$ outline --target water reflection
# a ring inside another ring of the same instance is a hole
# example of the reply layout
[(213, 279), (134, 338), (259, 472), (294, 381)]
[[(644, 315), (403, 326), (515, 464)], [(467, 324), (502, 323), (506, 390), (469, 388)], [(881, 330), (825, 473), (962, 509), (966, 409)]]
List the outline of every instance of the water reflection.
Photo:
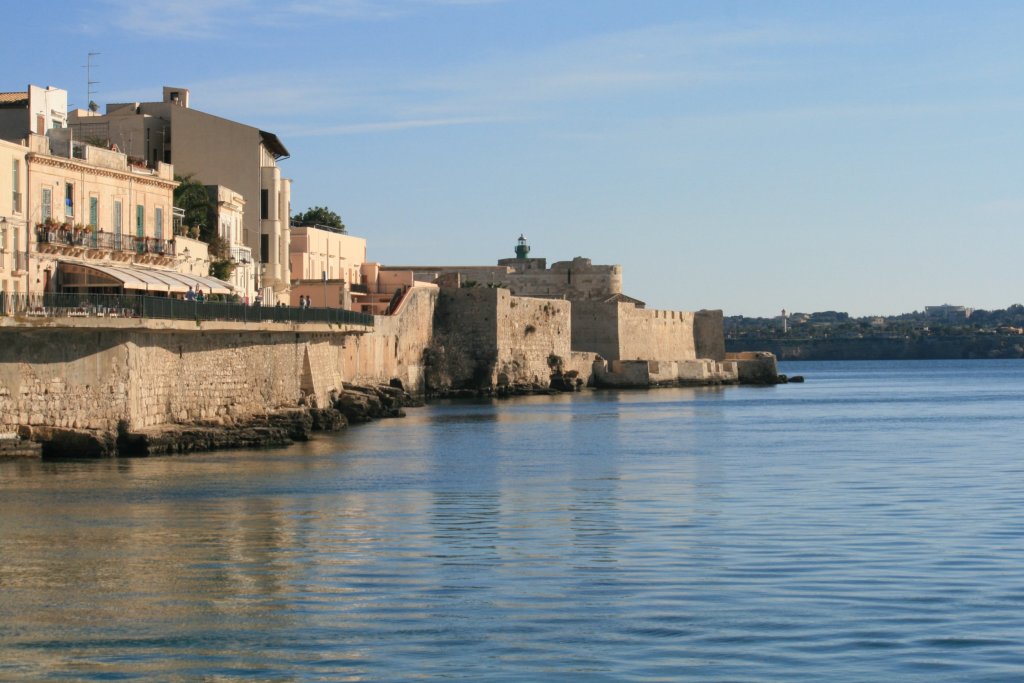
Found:
[(835, 384), (765, 390), (625, 392), (436, 406), (285, 450), (84, 463), (1, 462), (0, 473), (0, 680), (148, 678), (164, 680), (401, 680), (425, 678), (556, 680), (980, 680), (1023, 667), (1014, 613), (1024, 579), (1019, 543), (1019, 424), (1024, 412), (1019, 391), (989, 375), (977, 388), (960, 376), (965, 405), (959, 417), (946, 392), (929, 404), (927, 381), (887, 385), (885, 404), (872, 408), (871, 398), (891, 374), (858, 371)]

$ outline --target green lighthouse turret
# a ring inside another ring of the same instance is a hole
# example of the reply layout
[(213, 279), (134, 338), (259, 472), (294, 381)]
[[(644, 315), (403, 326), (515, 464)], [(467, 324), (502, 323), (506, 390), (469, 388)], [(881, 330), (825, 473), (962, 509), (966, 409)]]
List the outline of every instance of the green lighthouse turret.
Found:
[(518, 240), (517, 246), (515, 247), (516, 259), (526, 259), (530, 251), (530, 247), (527, 242), (523, 234), (521, 234)]

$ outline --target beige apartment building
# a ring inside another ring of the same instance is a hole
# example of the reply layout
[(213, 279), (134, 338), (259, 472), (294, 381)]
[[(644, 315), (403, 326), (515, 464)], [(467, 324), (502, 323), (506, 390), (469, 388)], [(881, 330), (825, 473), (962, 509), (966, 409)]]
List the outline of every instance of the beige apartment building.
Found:
[[(74, 142), (69, 130), (51, 130), (47, 136), (30, 134), (26, 158), (28, 184), (26, 218), (29, 230), (28, 292), (33, 293), (56, 290), (122, 288), (133, 268), (175, 269), (179, 260), (175, 253), (172, 230), (173, 189), (177, 186), (171, 165), (158, 162), (154, 168), (132, 162), (122, 153)], [(162, 291), (154, 286), (153, 293)]]
[(326, 226), (296, 225), (291, 227), (290, 250), (290, 268), (292, 279), (291, 305), (299, 305), (299, 296), (308, 296), (313, 306), (340, 307), (352, 310), (352, 293), (362, 290), (362, 267), (366, 260), (366, 239), (348, 235), (344, 230)]
[(242, 243), (249, 248), (254, 260), (253, 276), (266, 304), (288, 299), (288, 292), (293, 276), (290, 272), (289, 232), (291, 181), (282, 177), (278, 163), (290, 155), (276, 135), (255, 127), (221, 118), (191, 108), (189, 89), (164, 87), (162, 102), (108, 104), (103, 116), (85, 109), (70, 112), (69, 124), (79, 139), (116, 145), (119, 150), (154, 165), (158, 162), (172, 163), (179, 174), (193, 176), (203, 184), (224, 186), (240, 194), (246, 203), (242, 224)]
[(28, 148), (22, 145), (0, 140), (0, 293), (22, 293), (28, 291), (28, 226), (26, 218), (27, 158)]

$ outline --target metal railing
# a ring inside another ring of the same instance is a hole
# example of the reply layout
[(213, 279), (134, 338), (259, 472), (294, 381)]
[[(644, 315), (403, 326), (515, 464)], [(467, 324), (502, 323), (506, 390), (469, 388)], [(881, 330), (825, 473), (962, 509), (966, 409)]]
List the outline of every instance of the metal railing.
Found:
[(151, 237), (140, 237), (128, 234), (117, 235), (113, 233), (60, 228), (52, 229), (41, 228), (36, 231), (37, 244), (48, 244), (64, 246), (75, 246), (121, 252), (132, 252), (138, 254), (153, 254), (167, 256), (175, 256), (174, 241)]
[(326, 323), (372, 327), (374, 323), (372, 315), (335, 308), (304, 308), (288, 306), (268, 307), (216, 300), (202, 302), (171, 298), (140, 295), (110, 295), (63, 293), (26, 294), (22, 293), (2, 293), (0, 297), (0, 314), (31, 318), (65, 318), (69, 317), (140, 318), (202, 321), (271, 322), (300, 323)]

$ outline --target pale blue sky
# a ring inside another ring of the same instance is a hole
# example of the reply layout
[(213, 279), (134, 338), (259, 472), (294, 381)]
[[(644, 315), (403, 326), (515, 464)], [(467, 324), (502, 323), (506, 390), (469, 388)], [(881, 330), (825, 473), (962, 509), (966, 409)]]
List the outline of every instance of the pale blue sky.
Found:
[(1, 90), (33, 84), (63, 86), (74, 106), (86, 105), (85, 53), (97, 50), (98, 102), (156, 100), (163, 84), (191, 88), (192, 107), (276, 132), (293, 155), (281, 167), (294, 180), (293, 209), (326, 204), (341, 214), (352, 233), (368, 238), (369, 258), (391, 264), (488, 264), (510, 255), (520, 231), (548, 262), (580, 256), (623, 265), (627, 292), (658, 308), (723, 308), (727, 314), (773, 315), (780, 311), (846, 310), (855, 315), (906, 312), (942, 302), (997, 309), (1024, 300), (1021, 258), (1024, 251), (1024, 2), (844, 2), (532, 0), (279, 0), (100, 0), (90, 3), (55, 1), (41, 19), (39, 6), (20, 3), (8, 8), (5, 34)]

